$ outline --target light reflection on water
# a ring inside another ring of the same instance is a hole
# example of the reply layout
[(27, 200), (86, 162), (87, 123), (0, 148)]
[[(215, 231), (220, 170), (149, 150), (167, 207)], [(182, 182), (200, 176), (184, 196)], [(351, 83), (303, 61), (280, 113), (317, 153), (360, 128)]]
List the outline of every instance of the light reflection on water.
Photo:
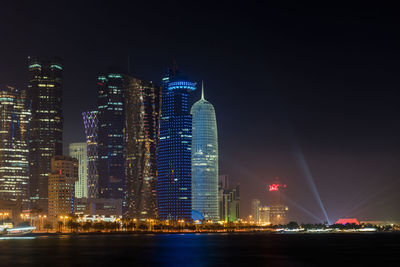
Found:
[(34, 239), (37, 237), (20, 237), (8, 236), (6, 237), (0, 237), (0, 240), (20, 239)]
[[(347, 265), (359, 266), (361, 262), (369, 263), (375, 260), (384, 258), (386, 266), (397, 266), (400, 260), (398, 252), (400, 248), (400, 233), (342, 234), (273, 234), (258, 233), (236, 234), (211, 234), (146, 234), (104, 235), (90, 235), (22, 237), (5, 236), (0, 238), (9, 240), (0, 241), (0, 266), (98, 266), (202, 266), (234, 266), (238, 265), (259, 266), (308, 266), (326, 266), (326, 258), (330, 259), (331, 265), (340, 265), (346, 261)], [(11, 239), (32, 239), (30, 240), (13, 240)]]

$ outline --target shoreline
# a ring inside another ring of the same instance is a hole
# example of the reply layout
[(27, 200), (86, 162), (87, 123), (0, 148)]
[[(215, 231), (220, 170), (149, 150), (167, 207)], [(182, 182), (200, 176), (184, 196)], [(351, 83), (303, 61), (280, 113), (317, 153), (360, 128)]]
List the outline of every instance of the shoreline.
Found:
[(221, 232), (209, 231), (194, 232), (174, 231), (169, 232), (147, 231), (116, 231), (112, 232), (85, 232), (51, 233), (32, 233), (24, 235), (20, 235), (0, 236), (1, 237), (35, 237), (68, 236), (82, 236), (105, 235), (166, 235), (171, 234), (175, 235), (184, 234), (220, 234), (224, 235), (231, 234), (256, 234), (279, 235), (316, 235), (330, 235), (334, 234), (338, 235), (347, 234), (399, 234), (399, 231), (393, 231), (371, 232), (335, 232), (313, 233), (307, 232), (285, 233), (270, 231), (225, 231)]

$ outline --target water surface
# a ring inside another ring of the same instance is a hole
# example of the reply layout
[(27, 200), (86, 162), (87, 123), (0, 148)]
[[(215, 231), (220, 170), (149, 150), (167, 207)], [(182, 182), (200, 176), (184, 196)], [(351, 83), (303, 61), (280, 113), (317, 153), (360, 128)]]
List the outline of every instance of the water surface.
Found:
[(146, 235), (95, 235), (38, 237), (33, 239), (0, 239), (0, 266), (149, 266), (286, 266), (372, 266), (373, 262), (380, 266), (400, 266), (400, 234), (386, 233), (340, 234), (272, 234), (257, 233), (253, 234), (168, 234)]

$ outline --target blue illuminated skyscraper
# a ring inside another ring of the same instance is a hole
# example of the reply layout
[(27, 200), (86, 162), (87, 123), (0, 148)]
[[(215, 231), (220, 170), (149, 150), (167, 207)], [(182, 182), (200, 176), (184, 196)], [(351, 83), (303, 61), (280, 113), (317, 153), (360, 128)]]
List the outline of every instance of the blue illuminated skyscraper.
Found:
[(196, 90), (196, 83), (189, 81), (184, 77), (178, 74), (175, 67), (164, 77), (162, 83), (163, 87), (160, 129), (160, 137), (158, 149), (157, 167), (158, 173), (157, 191), (158, 195), (158, 211), (159, 219), (164, 220), (191, 220), (192, 205), (191, 196), (191, 151), (192, 129), (192, 117), (189, 111), (188, 101), (189, 95), (192, 91)]
[(201, 99), (194, 104), (191, 109), (192, 119), (192, 206), (193, 210), (200, 212), (205, 220), (210, 220), (214, 222), (218, 221), (218, 144), (217, 127), (215, 111), (213, 105), (204, 98), (204, 89), (202, 85), (202, 92)]

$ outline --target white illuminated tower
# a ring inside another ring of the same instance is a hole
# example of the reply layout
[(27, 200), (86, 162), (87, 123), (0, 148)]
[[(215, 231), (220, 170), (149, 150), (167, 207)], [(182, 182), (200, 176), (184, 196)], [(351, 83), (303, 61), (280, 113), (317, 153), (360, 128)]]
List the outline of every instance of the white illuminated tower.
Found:
[(215, 111), (213, 105), (204, 98), (204, 87), (202, 84), (202, 90), (201, 99), (194, 104), (191, 109), (192, 119), (192, 205), (193, 210), (200, 212), (205, 220), (210, 220), (214, 222), (219, 220), (218, 211), (218, 144), (217, 127)]
[(88, 165), (87, 150), (87, 146), (86, 142), (81, 142), (83, 143), (71, 143), (69, 146), (69, 156), (78, 160), (78, 176), (79, 178), (77, 182), (75, 182), (75, 197), (78, 198), (87, 198), (88, 196)]

